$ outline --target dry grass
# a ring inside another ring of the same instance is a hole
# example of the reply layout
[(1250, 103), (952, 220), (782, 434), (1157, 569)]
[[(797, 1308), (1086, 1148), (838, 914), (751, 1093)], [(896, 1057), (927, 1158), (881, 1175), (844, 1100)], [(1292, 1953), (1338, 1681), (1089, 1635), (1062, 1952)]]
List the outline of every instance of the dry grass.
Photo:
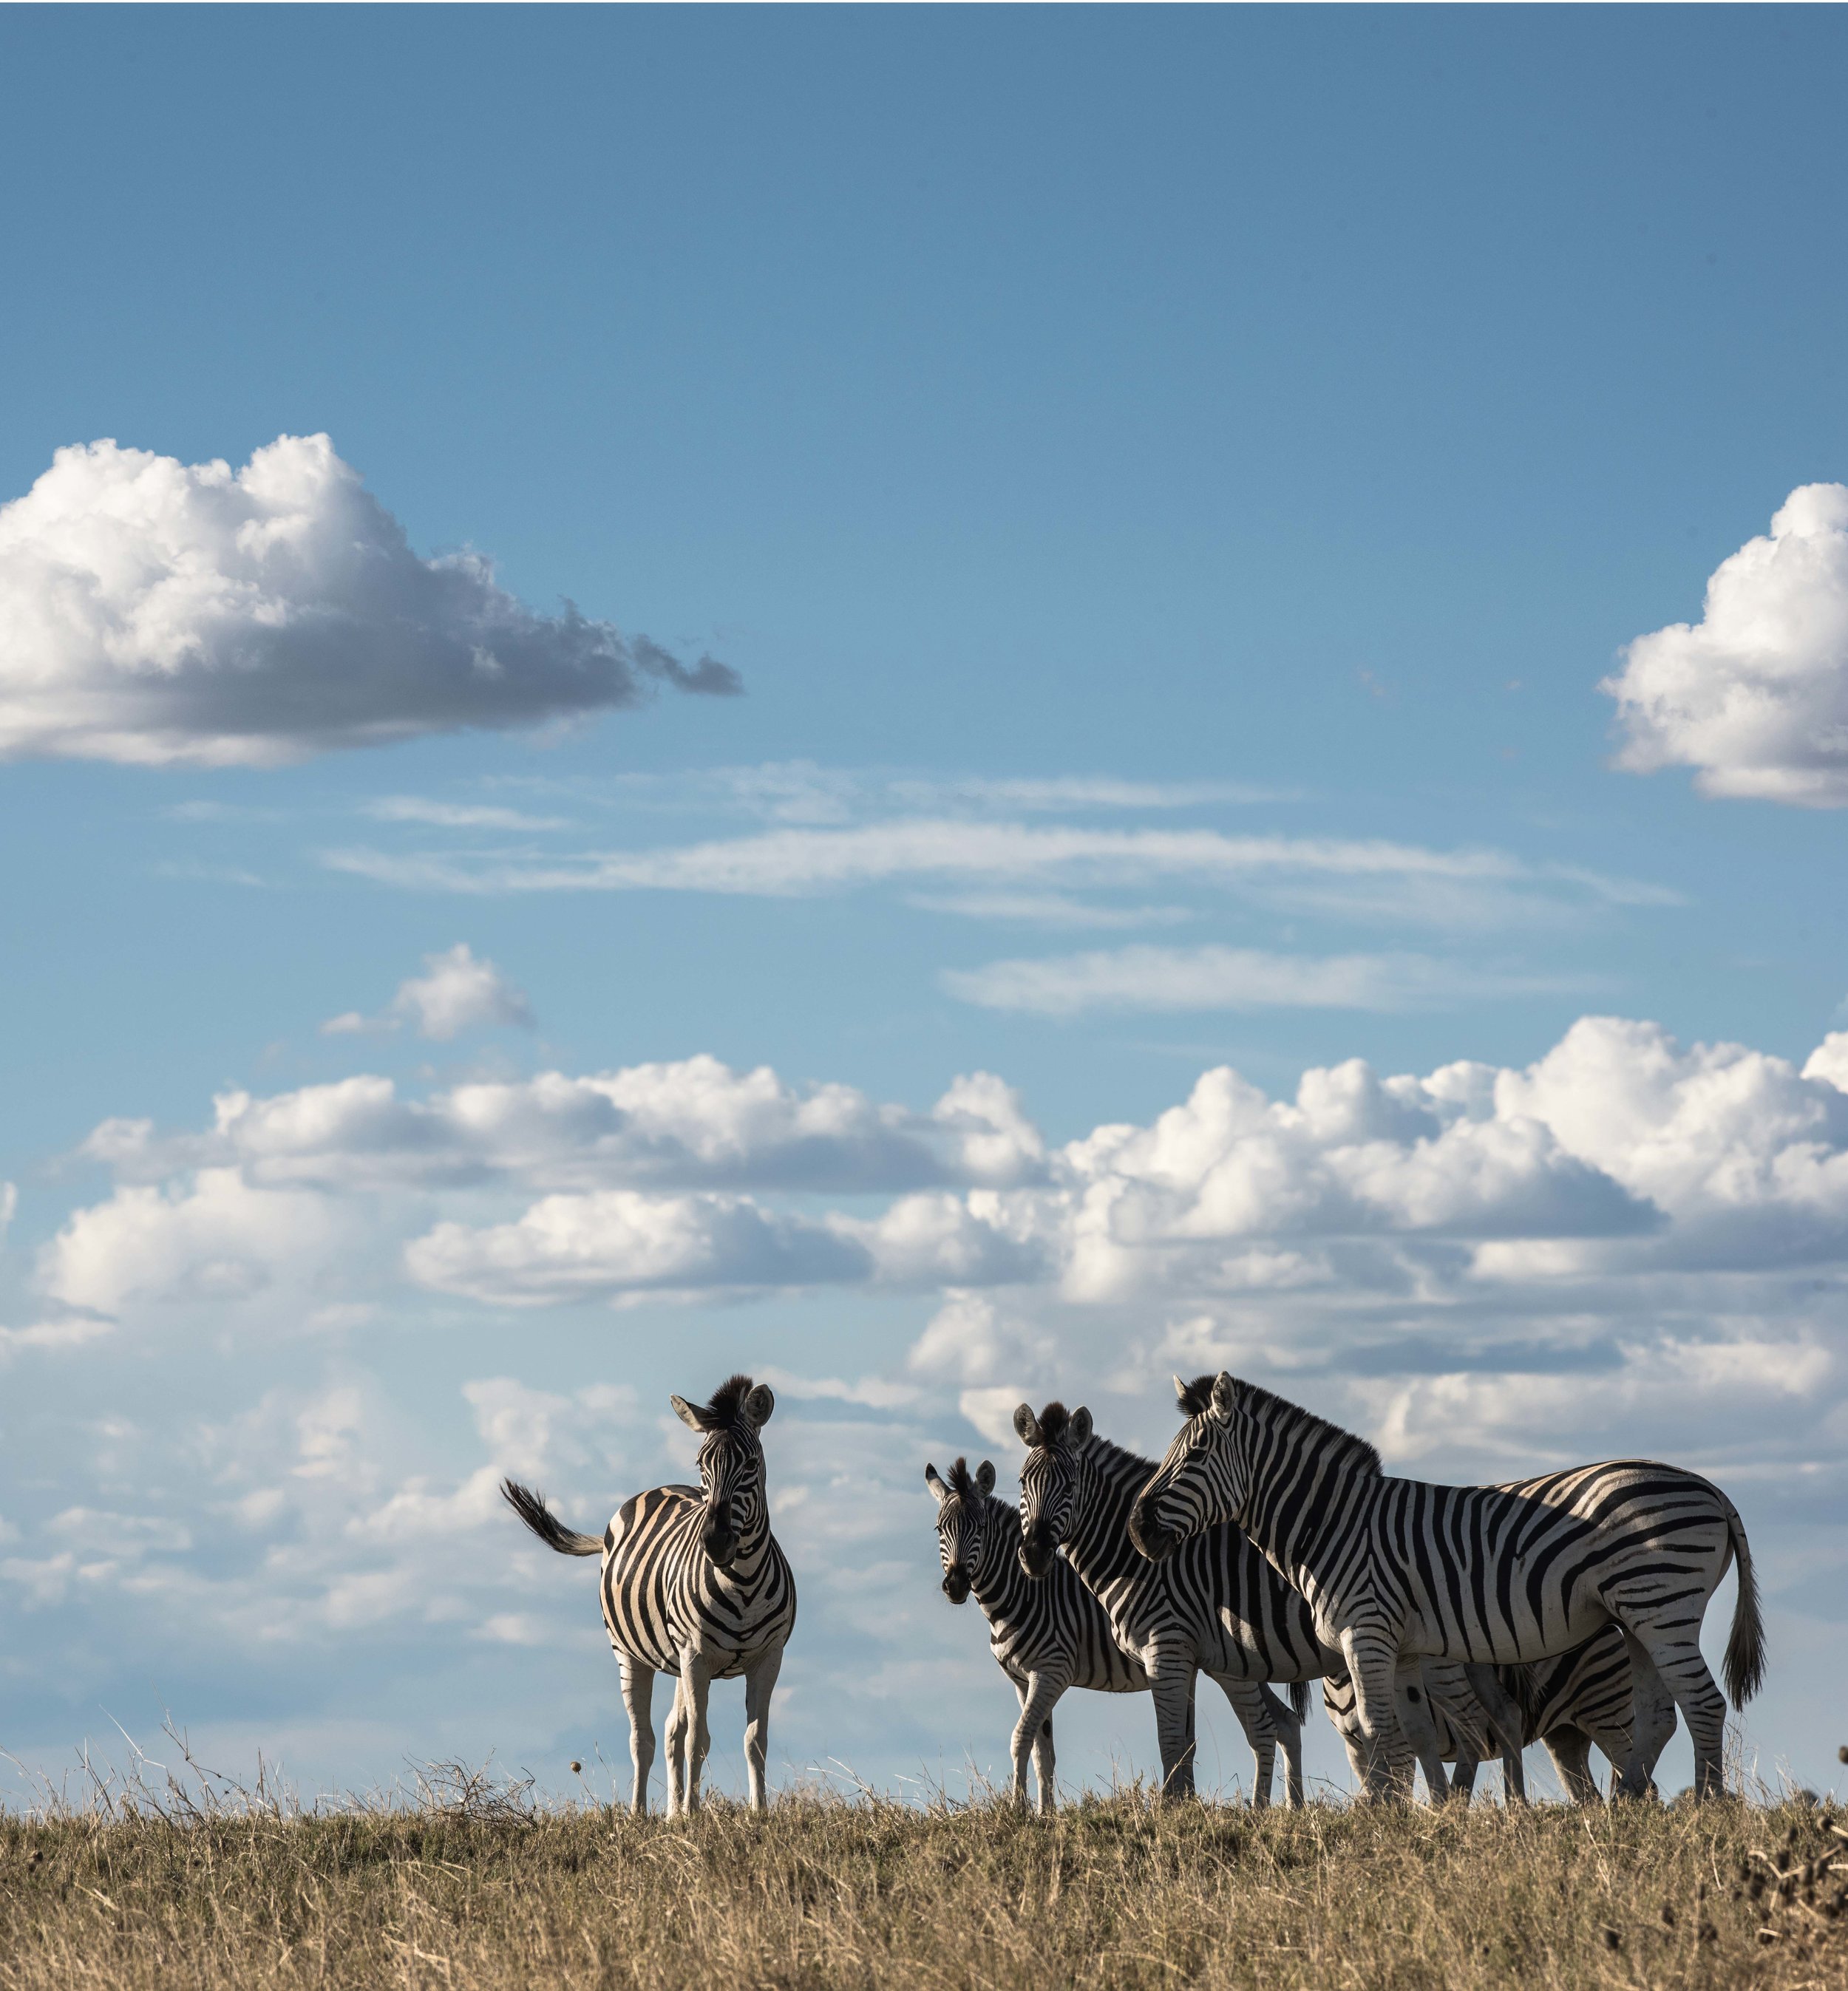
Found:
[(1455, 1811), (1317, 1806), (1292, 1816), (1189, 1805), (1158, 1810), (1140, 1792), (1081, 1802), (1047, 1823), (995, 1806), (913, 1808), (868, 1797), (785, 1796), (765, 1818), (720, 1802), (689, 1823), (640, 1822), (595, 1808), (539, 1809), (523, 1790), (459, 1773), (426, 1785), (413, 1803), (307, 1812), (261, 1794), (214, 1799), (100, 1788), (81, 1811), (48, 1802), (36, 1816), (0, 1818), (0, 1987), (298, 1986), (937, 1986), (1042, 1991), (1052, 1986), (1836, 1986), (1848, 1982), (1848, 1824), (1813, 1804)]

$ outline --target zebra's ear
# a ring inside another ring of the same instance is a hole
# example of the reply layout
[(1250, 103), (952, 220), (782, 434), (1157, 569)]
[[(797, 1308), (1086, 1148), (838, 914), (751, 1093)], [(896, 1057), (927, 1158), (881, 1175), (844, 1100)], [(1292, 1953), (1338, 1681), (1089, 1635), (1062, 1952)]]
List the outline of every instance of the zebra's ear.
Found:
[(697, 1432), (704, 1432), (706, 1428), (699, 1410), (677, 1394), (670, 1397), (670, 1406), (682, 1422)]
[(1211, 1397), (1213, 1410), (1222, 1418), (1229, 1418), (1234, 1405), (1237, 1387), (1236, 1379), (1227, 1371), (1221, 1371), (1215, 1380)]
[(1185, 1407), (1188, 1394), (1188, 1385), (1177, 1374), (1171, 1377), (1178, 1401)]
[(1092, 1415), (1087, 1407), (1081, 1405), (1071, 1414), (1068, 1426), (1068, 1433), (1073, 1448), (1081, 1448), (1089, 1442), (1093, 1435), (1093, 1426)]
[(1042, 1442), (1042, 1435), (1038, 1421), (1028, 1403), (1023, 1402), (1017, 1407), (1013, 1419), (1014, 1428), (1024, 1444), (1031, 1449), (1037, 1447)]
[(773, 1411), (775, 1400), (773, 1392), (768, 1384), (759, 1383), (753, 1387), (745, 1398), (742, 1407), (743, 1414), (753, 1426), (759, 1428), (769, 1421)]
[(996, 1481), (996, 1469), (992, 1462), (984, 1460), (977, 1469), (975, 1477), (975, 1482), (978, 1492), (985, 1497), (992, 1493)]
[(933, 1464), (926, 1463), (924, 1473), (925, 1481), (940, 1506), (949, 1496), (950, 1489), (937, 1472)]

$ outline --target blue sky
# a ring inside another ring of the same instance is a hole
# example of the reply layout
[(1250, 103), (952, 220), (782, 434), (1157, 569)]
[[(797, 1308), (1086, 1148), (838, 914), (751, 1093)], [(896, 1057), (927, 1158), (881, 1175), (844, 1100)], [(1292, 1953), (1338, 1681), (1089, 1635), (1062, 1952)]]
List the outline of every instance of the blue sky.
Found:
[[(1400, 1469), (1471, 1479), (1627, 1449), (1711, 1471), (1744, 1509), (1772, 1595), (1772, 1683), (1747, 1725), (1762, 1760), (1825, 1781), (1836, 1744), (1809, 1717), (1842, 1608), (1848, 1050), (1813, 1053), (1848, 1021), (1839, 852), (1848, 774), (1848, 451), (1840, 102), (1848, 32), (1827, 9), (1584, 11), (14, 12), (0, 24), (0, 892), (10, 970), (0, 1176), (17, 1186), (0, 1272), (0, 1743), (43, 1765), (164, 1704), (240, 1761), (278, 1750), (310, 1785), (388, 1778), (407, 1755), (499, 1751), (547, 1775), (621, 1726), (590, 1588), (527, 1551), (486, 1496), (500, 1470), (538, 1475), (582, 1520), (685, 1464), (665, 1403), (742, 1365), (779, 1379), (769, 1450), (806, 1600), (772, 1754), (786, 1776), (836, 1756), (879, 1779), (998, 1761), (1009, 1703), (979, 1633), (936, 1596), (923, 1458), (1014, 1453), (1001, 1411), (1018, 1395), (1085, 1397), (1113, 1435), (1163, 1442), (1168, 1370), (1233, 1364), (1369, 1430)], [(1072, 1712), (1071, 1774), (1150, 1758), (1148, 1723), (1120, 1706)], [(297, 535), (258, 573), (238, 519)]]

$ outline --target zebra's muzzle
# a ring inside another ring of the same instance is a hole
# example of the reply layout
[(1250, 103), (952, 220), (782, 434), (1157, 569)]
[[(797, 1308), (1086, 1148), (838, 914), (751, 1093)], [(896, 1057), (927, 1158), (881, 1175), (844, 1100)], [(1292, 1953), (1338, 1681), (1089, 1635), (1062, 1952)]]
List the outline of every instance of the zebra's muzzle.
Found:
[(1171, 1557), (1179, 1545), (1180, 1536), (1164, 1526), (1155, 1516), (1153, 1503), (1145, 1499), (1139, 1499), (1132, 1509), (1127, 1529), (1133, 1543), (1143, 1556), (1151, 1561), (1159, 1562)]
[(1051, 1567), (1055, 1552), (1055, 1546), (1048, 1530), (1036, 1530), (1023, 1536), (1019, 1553), (1019, 1560), (1023, 1571), (1030, 1578), (1038, 1579), (1044, 1577)]
[(960, 1605), (967, 1601), (971, 1588), (970, 1580), (966, 1570), (960, 1564), (953, 1566), (946, 1571), (942, 1587), (944, 1595), (954, 1605)]
[(729, 1564), (736, 1552), (738, 1541), (738, 1530), (732, 1526), (728, 1510), (724, 1509), (708, 1515), (701, 1528), (700, 1539), (701, 1548), (707, 1556), (721, 1568)]

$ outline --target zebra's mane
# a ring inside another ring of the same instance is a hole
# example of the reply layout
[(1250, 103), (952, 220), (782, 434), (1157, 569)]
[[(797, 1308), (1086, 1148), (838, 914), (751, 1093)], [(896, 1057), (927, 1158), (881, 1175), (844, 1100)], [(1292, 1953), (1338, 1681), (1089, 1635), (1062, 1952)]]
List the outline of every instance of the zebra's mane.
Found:
[(1062, 1402), (1055, 1400), (1047, 1404), (1041, 1413), (1038, 1421), (1043, 1444), (1049, 1447), (1057, 1443), (1064, 1433), (1069, 1420), (1069, 1414)]
[(1189, 1418), (1202, 1414), (1210, 1407), (1217, 1376), (1214, 1373), (1196, 1377), (1179, 1394), (1177, 1404), (1183, 1414)]
[(1254, 1383), (1241, 1380), (1236, 1384), (1239, 1407), (1260, 1419), (1277, 1422), (1352, 1461), (1368, 1473), (1377, 1475), (1383, 1472), (1383, 1463), (1377, 1449), (1366, 1439)]
[(735, 1373), (720, 1385), (699, 1413), (702, 1428), (708, 1431), (735, 1429), (742, 1421), (743, 1404), (754, 1387), (753, 1378), (744, 1373)]
[(958, 1456), (946, 1476), (946, 1482), (951, 1493), (967, 1500), (973, 1500), (980, 1496), (973, 1478), (967, 1465), (966, 1457)]
[(1087, 1450), (1093, 1461), (1108, 1475), (1114, 1469), (1132, 1469), (1144, 1480), (1155, 1472), (1158, 1463), (1094, 1432)]

